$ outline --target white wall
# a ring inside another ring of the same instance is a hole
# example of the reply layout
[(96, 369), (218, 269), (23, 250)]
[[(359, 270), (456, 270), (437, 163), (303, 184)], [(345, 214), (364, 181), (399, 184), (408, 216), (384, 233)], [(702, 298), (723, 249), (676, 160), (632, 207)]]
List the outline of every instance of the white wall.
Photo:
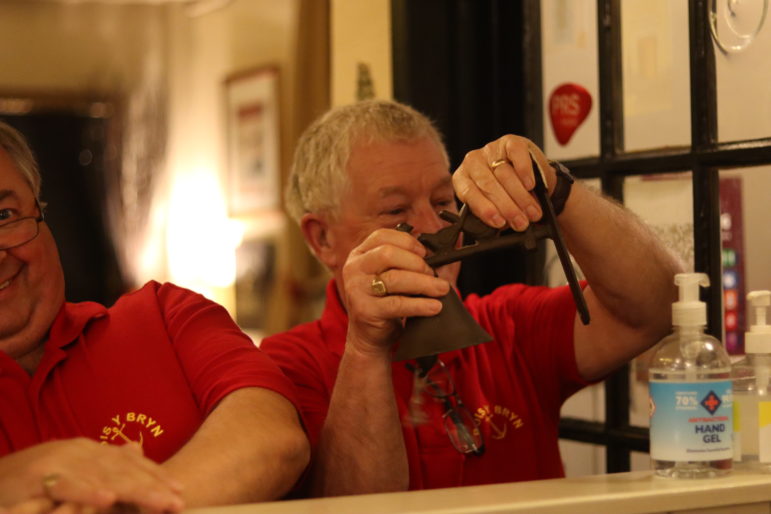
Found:
[(332, 95), (332, 104), (336, 106), (356, 102), (357, 67), (360, 62), (369, 65), (376, 98), (392, 99), (392, 65), (390, 0), (331, 0), (331, 11)]
[(106, 6), (94, 4), (62, 4), (35, 2), (5, 2), (0, 7), (0, 64), (2, 71), (0, 86), (4, 91), (54, 91), (99, 94), (127, 93), (143, 80), (151, 62), (164, 59), (158, 52), (162, 36), (162, 19), (158, 16), (159, 8), (151, 6), (124, 5)]
[[(169, 11), (168, 23), (170, 62), (170, 114), (169, 131), (170, 209), (168, 227), (174, 238), (168, 240), (170, 279), (215, 298), (234, 312), (235, 250), (244, 234), (252, 233), (261, 223), (282, 224), (284, 216), (235, 220), (228, 217), (225, 193), (227, 160), (224, 100), (224, 80), (228, 75), (265, 66), (277, 66), (280, 71), (280, 106), (282, 119), (292, 119), (292, 101), (295, 69), (293, 59), (295, 48), (298, 2), (294, 0), (237, 0), (223, 9), (195, 18), (188, 17), (183, 6), (175, 5)], [(293, 142), (286, 134), (287, 126), (281, 125), (281, 168), (288, 166)]]

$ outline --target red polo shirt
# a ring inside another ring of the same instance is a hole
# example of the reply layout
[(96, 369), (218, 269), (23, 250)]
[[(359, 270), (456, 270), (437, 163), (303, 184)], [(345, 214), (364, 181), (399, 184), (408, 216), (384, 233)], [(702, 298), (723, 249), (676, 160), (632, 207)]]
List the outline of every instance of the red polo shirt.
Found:
[[(575, 308), (569, 287), (553, 289), (509, 284), (482, 298), (472, 294), (464, 303), (473, 316), (495, 339), (491, 342), (440, 355), (455, 382), (458, 393), (479, 424), (487, 448), (483, 456), (463, 455), (454, 448), (444, 429), (442, 405), (437, 402), (426, 409), (430, 422), (417, 425), (409, 422), (408, 407), (413, 385), (413, 376), (401, 361), (393, 364), (393, 377), (396, 399), (401, 417), (410, 470), (410, 490), (552, 478), (564, 476), (558, 445), (558, 423), (561, 404), (573, 393), (587, 384), (578, 374), (573, 345), (573, 328)], [(333, 281), (328, 285), (326, 304), (321, 319), (265, 339), (260, 347), (277, 362), (298, 387), (298, 396), (311, 443), (315, 449), (327, 411), (346, 337), (347, 317)]]
[(140, 442), (147, 456), (159, 462), (166, 460), (185, 444), (223, 397), (241, 387), (263, 387), (281, 394), (294, 403), (294, 388), (277, 366), (240, 331), (225, 309), (200, 295), (173, 285), (150, 282), (141, 289), (123, 296), (109, 309), (95, 303), (65, 303), (51, 328), (44, 355), (34, 375), (30, 377), (19, 365), (4, 353), (0, 351), (0, 456), (45, 441), (82, 436), (109, 444), (122, 444), (128, 440)]

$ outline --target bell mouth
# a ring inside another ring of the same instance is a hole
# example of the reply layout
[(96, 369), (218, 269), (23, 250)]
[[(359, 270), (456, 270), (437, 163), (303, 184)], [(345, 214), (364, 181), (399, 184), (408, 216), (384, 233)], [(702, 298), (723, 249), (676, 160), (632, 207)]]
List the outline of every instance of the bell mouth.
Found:
[(454, 288), (440, 299), (443, 307), (439, 315), (428, 317), (413, 317), (406, 320), (404, 332), (391, 360), (400, 361), (435, 355), (491, 341), (492, 337), (478, 324), (466, 309)]

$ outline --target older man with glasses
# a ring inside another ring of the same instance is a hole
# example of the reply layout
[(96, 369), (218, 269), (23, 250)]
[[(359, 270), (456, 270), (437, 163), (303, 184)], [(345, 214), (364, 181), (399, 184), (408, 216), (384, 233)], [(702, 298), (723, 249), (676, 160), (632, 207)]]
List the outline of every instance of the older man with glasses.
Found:
[(308, 445), (294, 406), (294, 387), (273, 363), (252, 344), (221, 307), (192, 292), (172, 285), (153, 282), (122, 297), (110, 309), (92, 302), (66, 303), (64, 278), (54, 238), (47, 226), (39, 199), (41, 180), (34, 158), (19, 132), (0, 122), (0, 508), (11, 505), (20, 512), (33, 513), (60, 508), (65, 512), (92, 511), (128, 505), (146, 512), (180, 511), (183, 507), (276, 499), (287, 493), (308, 462)]
[[(397, 102), (368, 101), (332, 110), (311, 125), (299, 140), (287, 191), (287, 205), (315, 256), (332, 272), (321, 319), (265, 339), (260, 347), (275, 359), (301, 390), (300, 401), (312, 447), (312, 464), (306, 485), (311, 495), (333, 495), (457, 486), (559, 477), (564, 474), (558, 446), (558, 424), (561, 404), (578, 389), (603, 377), (656, 342), (670, 327), (669, 303), (675, 298), (673, 277), (681, 265), (632, 214), (571, 179), (561, 165), (551, 166), (538, 148), (524, 138), (508, 135), (468, 154), (453, 176), (438, 132), (423, 115)], [(428, 252), (415, 236), (428, 234), (443, 240), (456, 211), (455, 194), (488, 227), (522, 230), (541, 219), (543, 209), (532, 193), (536, 184), (531, 156), (542, 169), (567, 244), (588, 280), (583, 292), (593, 320), (586, 326), (580, 321), (570, 289), (505, 285), (486, 297), (472, 295), (464, 300), (465, 309), (493, 337), (491, 342), (440, 353), (438, 358), (392, 363), (393, 351), (401, 343), (405, 318), (435, 316), (443, 307), (438, 299), (455, 287), (459, 266), (457, 262), (432, 269), (425, 260)]]

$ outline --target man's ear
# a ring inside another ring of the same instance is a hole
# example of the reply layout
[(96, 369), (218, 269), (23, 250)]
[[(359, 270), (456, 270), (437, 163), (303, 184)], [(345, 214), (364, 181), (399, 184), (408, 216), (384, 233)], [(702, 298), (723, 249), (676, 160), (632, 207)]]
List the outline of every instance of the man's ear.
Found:
[(329, 230), (329, 225), (326, 219), (323, 215), (312, 213), (305, 213), (300, 221), (300, 228), (307, 243), (311, 248), (314, 254), (319, 261), (330, 269), (333, 267), (335, 255), (333, 251), (333, 242), (330, 237)]

